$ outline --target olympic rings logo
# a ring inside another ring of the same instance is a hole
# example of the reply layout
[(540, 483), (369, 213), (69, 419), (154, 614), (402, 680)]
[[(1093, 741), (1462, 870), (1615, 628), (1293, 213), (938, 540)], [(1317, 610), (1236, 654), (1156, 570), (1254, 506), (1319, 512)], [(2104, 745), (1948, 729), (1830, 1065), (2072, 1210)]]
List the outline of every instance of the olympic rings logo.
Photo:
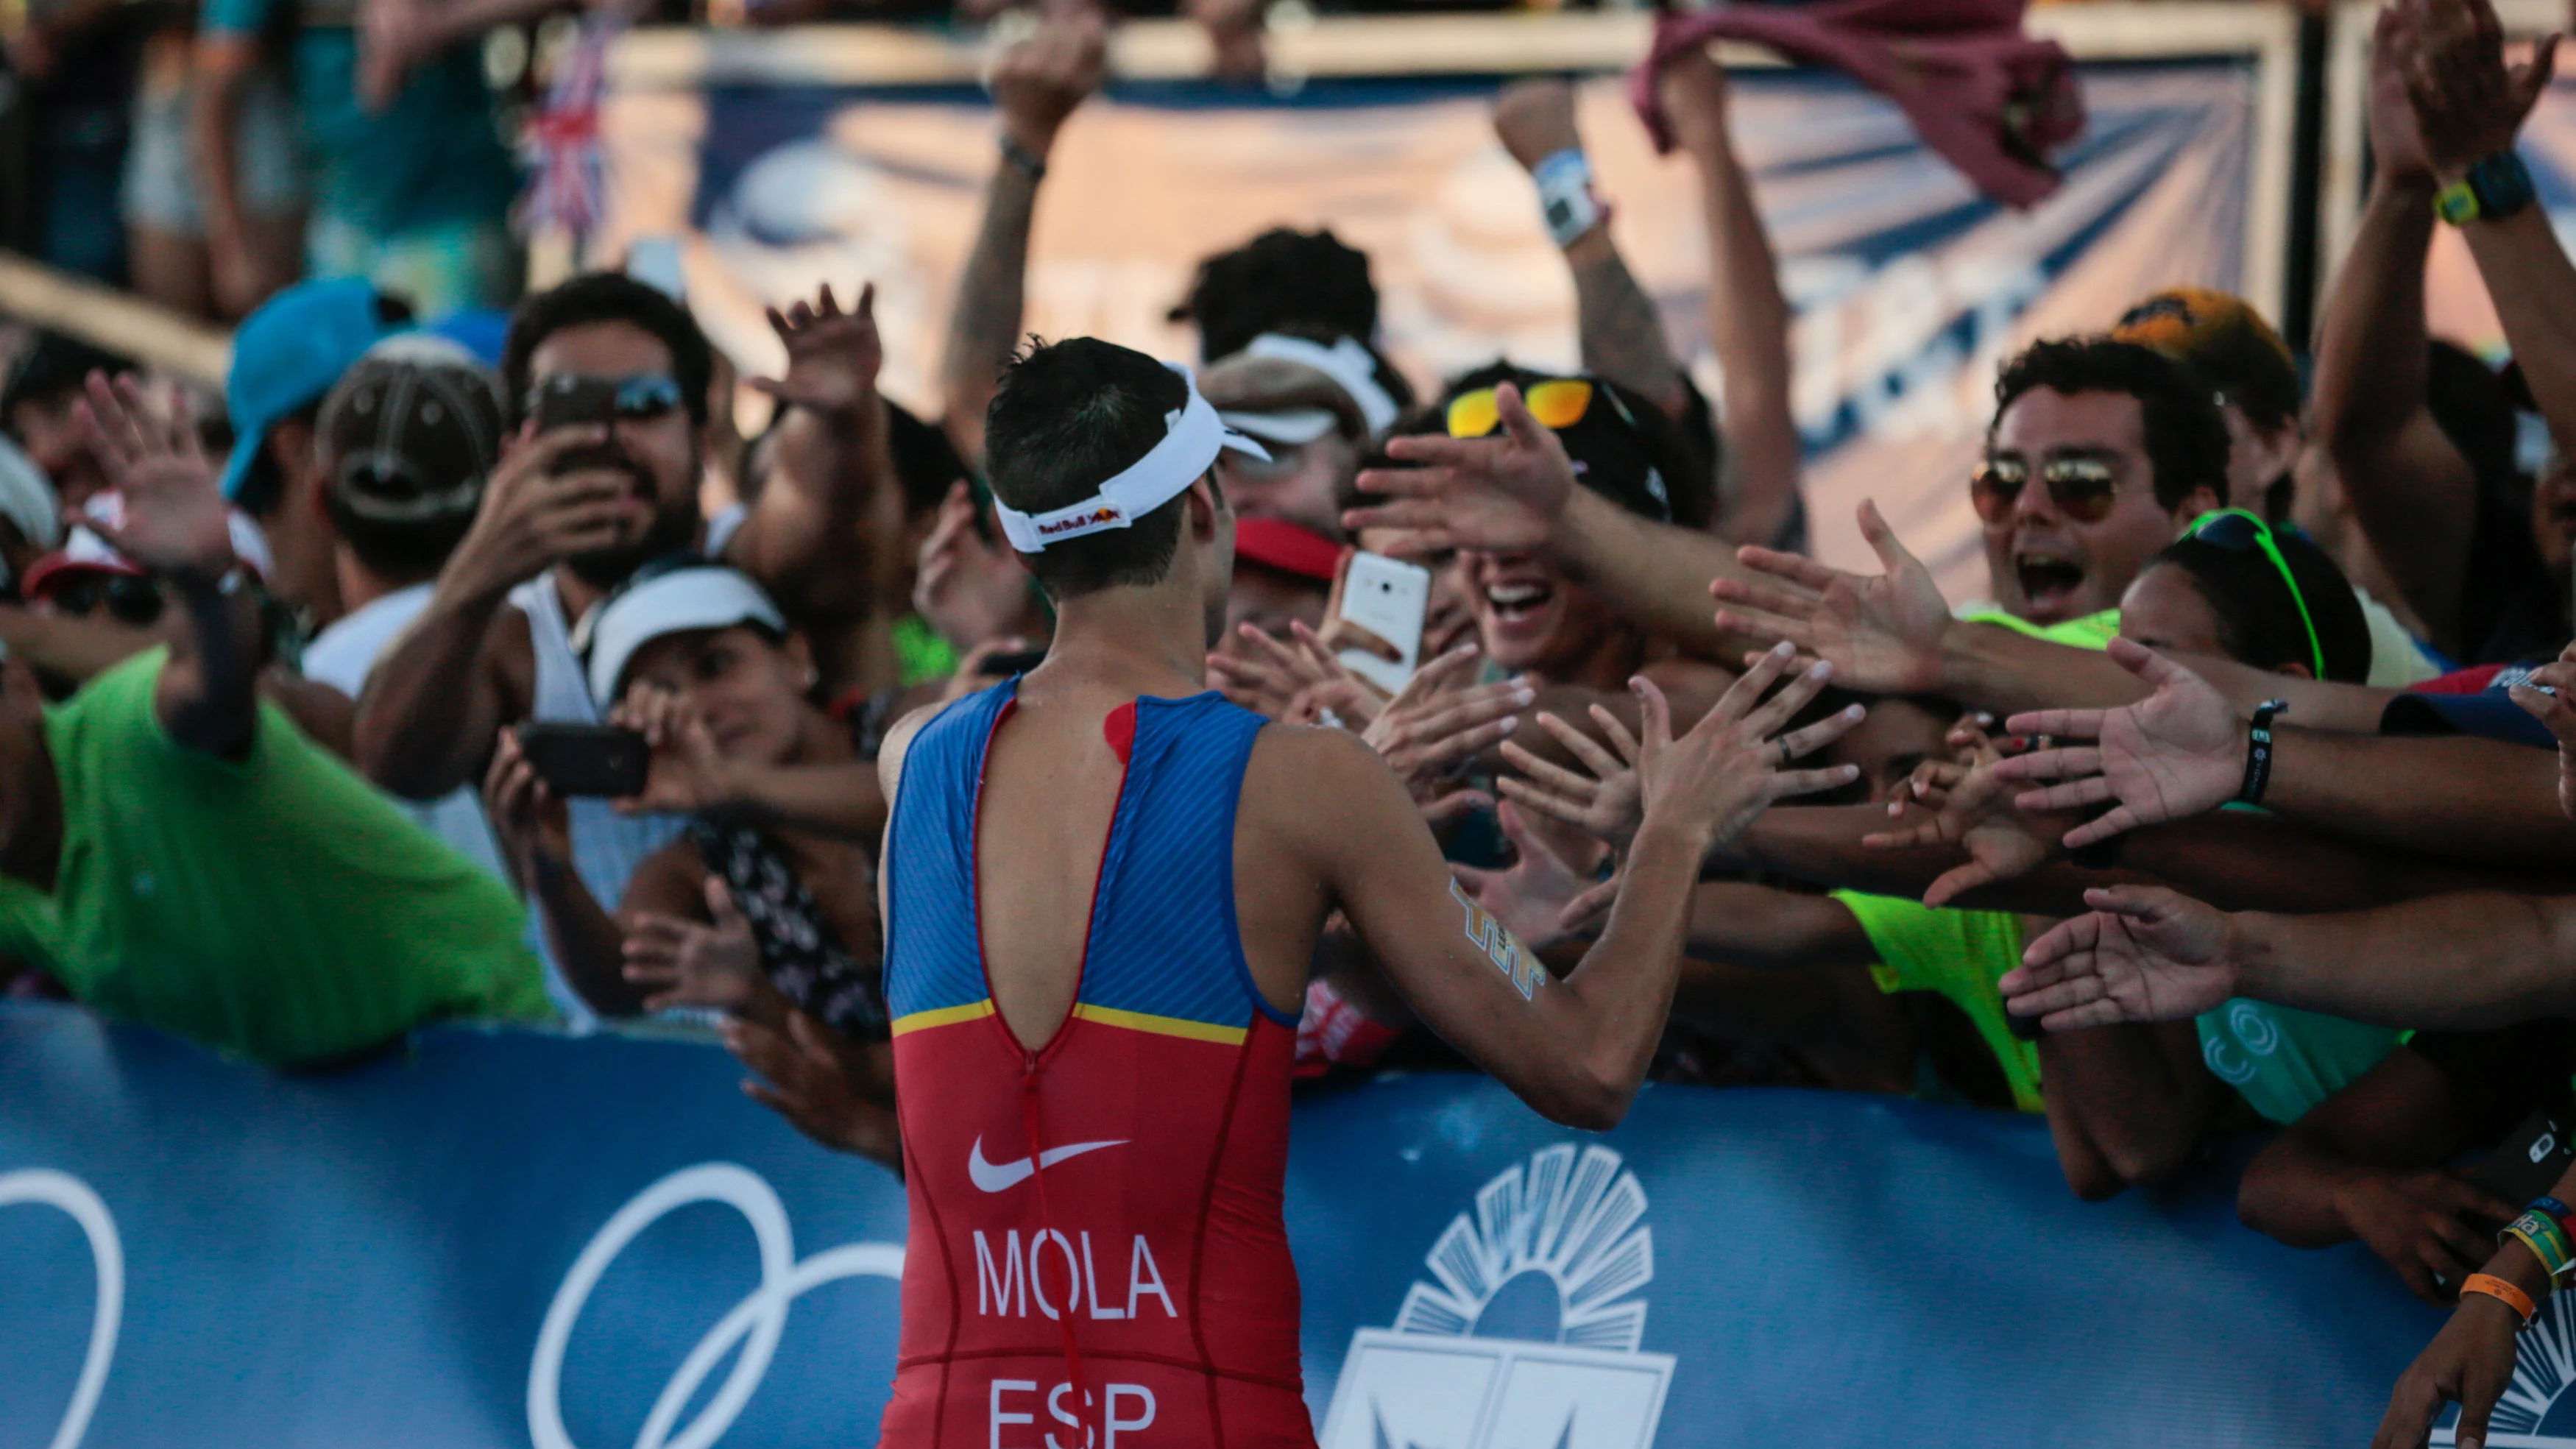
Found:
[[(902, 1277), (903, 1249), (896, 1244), (851, 1243), (796, 1261), (787, 1211), (765, 1180), (738, 1164), (712, 1162), (681, 1169), (646, 1188), (608, 1220), (574, 1262), (543, 1319), (532, 1357), (526, 1402), (534, 1449), (577, 1449), (562, 1421), (559, 1398), (561, 1370), (567, 1342), (587, 1299), (610, 1264), (644, 1230), (678, 1207), (701, 1202), (722, 1202), (739, 1211), (755, 1233), (761, 1264), (761, 1283), (701, 1337), (657, 1398), (635, 1442), (635, 1449), (707, 1449), (726, 1433), (759, 1385), (781, 1338), (791, 1301), (816, 1286), (854, 1276)], [(675, 1423), (711, 1371), (738, 1343), (742, 1350), (727, 1378), (695, 1419), (673, 1437)]]
[(124, 1260), (119, 1236), (109, 1208), (85, 1183), (66, 1173), (50, 1169), (26, 1169), (0, 1174), (0, 1207), (29, 1203), (51, 1206), (71, 1217), (87, 1238), (94, 1262), (96, 1301), (89, 1346), (69, 1405), (49, 1449), (75, 1449), (82, 1439), (103, 1390), (115, 1350), (121, 1319), (124, 1282)]

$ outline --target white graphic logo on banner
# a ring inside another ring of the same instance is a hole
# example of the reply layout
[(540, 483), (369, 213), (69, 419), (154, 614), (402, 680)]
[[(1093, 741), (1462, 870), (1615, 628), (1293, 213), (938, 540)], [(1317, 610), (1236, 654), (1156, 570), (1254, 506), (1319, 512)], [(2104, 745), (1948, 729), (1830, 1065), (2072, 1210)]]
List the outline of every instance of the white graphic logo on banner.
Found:
[(1441, 1235), (1425, 1259), (1432, 1281), (1411, 1285), (1392, 1330), (1359, 1329), (1338, 1380), (1320, 1443), (1327, 1449), (1649, 1449), (1676, 1360), (1641, 1350), (1647, 1306), (1638, 1294), (1653, 1278), (1653, 1252), (1645, 1192), (1616, 1152), (1604, 1147), (1563, 1145), (1542, 1150), (1492, 1179)]
[(120, 1328), (124, 1280), (124, 1264), (121, 1242), (111, 1213), (98, 1195), (79, 1179), (53, 1169), (25, 1169), (0, 1174), (0, 1207), (22, 1204), (52, 1205), (73, 1219), (87, 1239), (94, 1265), (95, 1303), (90, 1341), (69, 1403), (49, 1449), (74, 1449), (81, 1441), (105, 1385)]
[[(532, 1356), (528, 1389), (529, 1428), (537, 1449), (577, 1449), (563, 1422), (558, 1395), (567, 1342), (592, 1290), (619, 1253), (647, 1228), (678, 1207), (701, 1202), (723, 1202), (739, 1211), (754, 1231), (761, 1263), (761, 1283), (703, 1335), (658, 1396), (635, 1442), (635, 1449), (707, 1449), (726, 1433), (758, 1387), (781, 1338), (791, 1302), (808, 1290), (839, 1279), (864, 1275), (900, 1280), (904, 1250), (897, 1244), (863, 1243), (839, 1246), (797, 1261), (786, 1209), (765, 1180), (741, 1165), (703, 1163), (673, 1173), (645, 1189), (606, 1222), (572, 1265), (548, 1309)], [(740, 1344), (741, 1350), (730, 1373), (696, 1418), (673, 1438), (673, 1427), (712, 1369)]]
[[(2568, 1294), (2560, 1293), (2546, 1300), (2536, 1321), (2518, 1337), (2516, 1372), (2491, 1414), (2486, 1442), (2490, 1449), (2576, 1449), (2576, 1427), (2562, 1415), (2553, 1432), (2542, 1432), (2554, 1406), (2576, 1380), (2576, 1311), (2568, 1307)], [(2432, 1431), (2429, 1442), (2433, 1449), (2456, 1449), (2456, 1407), (2445, 1411), (2443, 1423)]]

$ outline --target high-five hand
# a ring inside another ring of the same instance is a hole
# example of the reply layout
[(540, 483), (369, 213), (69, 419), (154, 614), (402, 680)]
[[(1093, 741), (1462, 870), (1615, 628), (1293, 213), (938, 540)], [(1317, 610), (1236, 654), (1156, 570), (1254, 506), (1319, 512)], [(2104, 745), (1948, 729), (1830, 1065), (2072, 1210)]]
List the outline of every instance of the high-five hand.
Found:
[(1344, 526), (1353, 532), (1372, 529), (1398, 530), (1387, 551), (1405, 556), (1465, 547), (1505, 553), (1538, 551), (1548, 542), (1576, 486), (1572, 463), (1557, 436), (1528, 412), (1516, 387), (1506, 383), (1495, 390), (1502, 430), (1490, 437), (1467, 439), (1430, 435), (1392, 437), (1387, 443), (1388, 456), (1408, 466), (1364, 471), (1356, 482), (1361, 491), (1387, 495), (1390, 501), (1344, 512)]
[(2050, 787), (2023, 792), (2017, 803), (2026, 810), (2072, 810), (2116, 800), (2116, 808), (2066, 833), (2063, 844), (2074, 849), (2139, 826), (2185, 818), (2218, 808), (2242, 789), (2249, 745), (2247, 727), (2227, 699), (2193, 672), (2127, 639), (2114, 639), (2109, 656), (2155, 688), (2148, 698), (2115, 710), (2046, 710), (2013, 715), (2006, 727), (2016, 734), (2095, 742), (2091, 747), (2064, 745), (2001, 761), (1995, 774), (2006, 781), (2063, 781)]
[(1807, 557), (1754, 546), (1740, 548), (1737, 559), (1747, 568), (1776, 582), (1718, 578), (1710, 584), (1710, 594), (1724, 605), (1716, 619), (1720, 628), (1790, 644), (1832, 664), (1845, 687), (1873, 693), (1936, 692), (1943, 684), (1942, 646), (1955, 622), (1929, 570), (1904, 547), (1871, 501), (1859, 509), (1859, 526), (1886, 569), (1879, 577), (1864, 577), (1832, 569)]
[(2012, 1015), (2040, 1017), (2045, 1029), (2065, 1030), (2124, 1022), (2172, 1021), (2198, 1016), (2236, 995), (2239, 969), (2233, 957), (2229, 916), (2163, 887), (2122, 887), (2088, 889), (2084, 900), (2093, 911), (2064, 921), (2025, 949), (2022, 966), (2004, 976), (1999, 984)]

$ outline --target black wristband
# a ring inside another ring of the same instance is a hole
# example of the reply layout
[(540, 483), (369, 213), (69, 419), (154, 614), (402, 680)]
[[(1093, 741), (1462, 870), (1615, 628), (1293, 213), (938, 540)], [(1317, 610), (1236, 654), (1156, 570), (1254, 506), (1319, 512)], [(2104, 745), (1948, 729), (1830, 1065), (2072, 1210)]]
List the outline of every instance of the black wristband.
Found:
[(2249, 726), (2249, 740), (2244, 779), (2234, 800), (2247, 805), (2259, 805), (2265, 792), (2271, 772), (2274, 748), (2272, 722), (2275, 716), (2289, 708), (2285, 700), (2271, 699), (2263, 702), (2254, 710)]
[(1020, 171), (1033, 182), (1042, 181), (1048, 171), (1045, 162), (1027, 149), (1005, 131), (998, 136), (998, 148), (1006, 163)]

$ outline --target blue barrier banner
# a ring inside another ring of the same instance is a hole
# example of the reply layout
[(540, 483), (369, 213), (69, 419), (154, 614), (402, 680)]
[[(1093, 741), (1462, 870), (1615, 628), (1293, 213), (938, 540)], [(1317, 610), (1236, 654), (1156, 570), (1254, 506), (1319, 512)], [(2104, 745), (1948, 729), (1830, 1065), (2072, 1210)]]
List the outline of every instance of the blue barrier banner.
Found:
[[(698, 1042), (434, 1030), (403, 1055), (332, 1076), (270, 1074), (68, 1008), (7, 1008), (0, 1025), (0, 1444), (58, 1449), (225, 1445), (571, 1449), (872, 1443), (894, 1360), (904, 1197), (885, 1171), (814, 1148), (737, 1091), (737, 1064)], [(1549, 1126), (1488, 1080), (1416, 1075), (1302, 1102), (1287, 1185), (1288, 1228), (1304, 1281), (1304, 1370), (1324, 1449), (1696, 1449), (1700, 1446), (2357, 1446), (2367, 1442), (2393, 1380), (2441, 1322), (2360, 1249), (2296, 1252), (2234, 1222), (2231, 1173), (2210, 1172), (2178, 1192), (2083, 1206), (2064, 1189), (2043, 1123), (2024, 1117), (1799, 1091), (1649, 1088), (1623, 1127), (1598, 1137)], [(2534, 1340), (2495, 1445), (2576, 1443), (2549, 1409), (2565, 1379), (2567, 1325), (2554, 1319)], [(1041, 1446), (1038, 1427), (977, 1425), (962, 1443)], [(1158, 1449), (1150, 1428), (1120, 1434), (1128, 1449)]]
[[(1807, 487), (1813, 536), (1828, 563), (1877, 572), (1853, 513), (1871, 495), (1955, 600), (1987, 596), (1988, 579), (1967, 483), (1987, 423), (1997, 362), (2037, 337), (2106, 330), (2133, 301), (2170, 284), (2245, 289), (2269, 274), (2254, 191), (2258, 65), (2242, 57), (2080, 65), (2089, 129), (2060, 155), (2065, 185), (2026, 214), (1994, 205), (1919, 140), (1894, 104), (1839, 75), (1807, 70), (1736, 75), (1732, 127), (1775, 241), (1784, 291), (1795, 312), (1793, 406), (1811, 461)], [(1273, 225), (1326, 226), (1370, 255), (1386, 346), (1422, 387), (1506, 353), (1539, 368), (1577, 365), (1574, 284), (1541, 224), (1534, 186), (1494, 139), (1489, 114), (1499, 77), (1317, 78), (1291, 99), (1197, 81), (1117, 84), (1073, 116), (1051, 156), (1031, 242), (1024, 329), (1049, 337), (1090, 334), (1186, 360), (1192, 339), (1166, 315), (1187, 294), (1197, 261)], [(761, 313), (829, 281), (846, 291), (875, 280), (892, 396), (935, 414), (941, 337), (996, 159), (992, 110), (973, 86), (727, 85), (697, 91), (617, 93), (601, 112), (611, 206), (592, 254), (613, 264), (638, 237), (676, 241), (692, 307), (719, 346), (750, 371), (777, 368), (784, 358)], [(1579, 121), (1625, 259), (1658, 308), (1673, 347), (1713, 399), (1720, 382), (1706, 334), (1708, 255), (1697, 185), (1686, 159), (1654, 155), (1616, 77), (1581, 85)]]

